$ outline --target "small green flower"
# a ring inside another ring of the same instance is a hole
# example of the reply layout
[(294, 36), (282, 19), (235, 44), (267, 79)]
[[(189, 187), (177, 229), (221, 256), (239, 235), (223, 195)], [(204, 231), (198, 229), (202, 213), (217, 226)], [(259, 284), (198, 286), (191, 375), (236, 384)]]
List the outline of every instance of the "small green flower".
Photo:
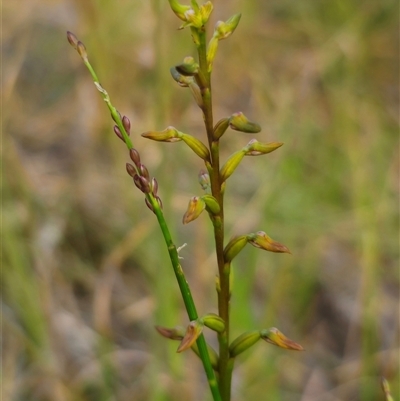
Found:
[(223, 118), (216, 123), (214, 129), (214, 139), (217, 140), (222, 137), (222, 136), (226, 131), (229, 126), (229, 118)]
[(226, 21), (227, 22), (219, 21), (217, 22), (214, 30), (214, 33), (208, 45), (207, 54), (207, 59), (208, 71), (211, 72), (213, 62), (215, 58), (218, 46), (218, 41), (225, 39), (231, 35), (237, 27), (241, 17), (241, 14), (236, 14)]
[(221, 181), (222, 182), (226, 181), (233, 173), (238, 166), (245, 155), (245, 150), (241, 149), (230, 156), (223, 166), (222, 166), (220, 171)]
[(272, 252), (279, 253), (291, 253), (289, 249), (284, 245), (276, 241), (269, 237), (266, 233), (262, 231), (258, 231), (258, 232), (248, 235), (248, 242), (255, 247)]
[(261, 131), (261, 127), (256, 123), (249, 121), (245, 115), (241, 112), (238, 112), (233, 114), (230, 118), (229, 123), (231, 129), (247, 133), (257, 133)]
[(201, 158), (206, 161), (210, 161), (210, 153), (208, 149), (201, 141), (194, 137), (190, 135), (182, 133), (179, 133), (179, 137)]
[(148, 131), (144, 133), (141, 134), (142, 137), (161, 142), (175, 142), (180, 141), (182, 140), (179, 134), (179, 131), (174, 128), (175, 127), (170, 126), (168, 127), (162, 131)]
[(207, 211), (213, 214), (213, 215), (217, 215), (220, 211), (220, 206), (217, 201), (212, 195), (208, 194), (201, 196), (201, 199), (205, 202)]
[(260, 331), (250, 331), (244, 333), (238, 337), (231, 343), (229, 347), (230, 355), (233, 358), (250, 348), (253, 345), (261, 339)]
[(280, 142), (262, 143), (258, 142), (256, 139), (252, 139), (248, 144), (246, 147), (247, 151), (246, 152), (246, 156), (254, 156), (263, 155), (269, 153), (270, 153), (277, 149), (283, 145), (284, 144)]
[(293, 341), (288, 338), (276, 328), (274, 327), (269, 329), (260, 331), (261, 337), (265, 341), (282, 348), (292, 350), (302, 351), (305, 349), (301, 345)]
[(213, 313), (209, 313), (201, 318), (201, 319), (205, 326), (219, 333), (221, 333), (225, 331), (225, 324), (223, 319), (219, 316)]
[(228, 244), (225, 246), (224, 253), (224, 259), (225, 263), (230, 263), (240, 252), (246, 245), (248, 241), (247, 235), (243, 235), (234, 238), (230, 240)]
[(215, 27), (215, 30), (216, 34), (213, 34), (220, 40), (222, 40), (227, 38), (234, 32), (238, 25), (241, 17), (241, 13), (238, 13), (229, 18), (226, 22), (220, 21), (218, 21)]

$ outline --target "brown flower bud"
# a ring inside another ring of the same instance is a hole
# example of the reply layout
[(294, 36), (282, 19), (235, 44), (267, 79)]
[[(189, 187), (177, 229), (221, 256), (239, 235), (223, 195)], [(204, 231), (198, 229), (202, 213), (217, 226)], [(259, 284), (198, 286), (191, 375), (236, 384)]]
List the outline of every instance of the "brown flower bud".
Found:
[(127, 116), (123, 116), (122, 121), (122, 123), (129, 137), (130, 133), (131, 125), (129, 118)]
[(79, 54), (86, 63), (88, 60), (87, 52), (85, 47), (83, 43), (80, 41), (78, 41), (76, 50), (77, 50)]
[(133, 177), (133, 179), (135, 186), (141, 190), (141, 185), (140, 176), (137, 174), (136, 173)]
[(135, 170), (134, 166), (129, 163), (126, 163), (126, 169), (128, 173), (131, 177), (135, 177), (133, 176), (137, 175), (136, 168)]
[(145, 199), (145, 203), (148, 208), (154, 213), (154, 211), (153, 207), (150, 203), (146, 197)]
[(158, 189), (158, 183), (156, 179), (156, 178), (153, 177), (151, 183), (151, 187), (152, 193), (155, 197), (157, 195)]
[(118, 126), (116, 124), (113, 128), (115, 134), (124, 142), (125, 142), (125, 141), (121, 132)]
[(132, 148), (129, 151), (130, 157), (133, 162), (134, 162), (137, 167), (140, 165), (140, 157), (139, 153), (136, 149)]
[(172, 328), (168, 328), (160, 326), (155, 326), (155, 328), (159, 334), (160, 334), (164, 337), (173, 340), (179, 340), (179, 341), (183, 339), (185, 333), (185, 329), (184, 328), (179, 326)]
[(77, 38), (72, 32), (68, 31), (67, 32), (67, 39), (68, 41), (75, 50), (77, 50), (78, 39)]
[(155, 198), (161, 210), (162, 208), (163, 210), (163, 204), (161, 198), (159, 196), (155, 196)]
[(143, 193), (150, 193), (150, 186), (148, 180), (144, 177), (137, 174), (135, 174), (133, 178), (134, 183), (138, 189), (139, 188)]
[(143, 176), (140, 176), (139, 178), (141, 182), (141, 187), (143, 192), (147, 194), (150, 193), (151, 193), (151, 189), (150, 184), (148, 180), (149, 179)]
[(144, 165), (140, 163), (138, 167), (140, 174), (140, 175), (148, 180), (149, 178), (149, 174), (148, 170), (145, 165)]

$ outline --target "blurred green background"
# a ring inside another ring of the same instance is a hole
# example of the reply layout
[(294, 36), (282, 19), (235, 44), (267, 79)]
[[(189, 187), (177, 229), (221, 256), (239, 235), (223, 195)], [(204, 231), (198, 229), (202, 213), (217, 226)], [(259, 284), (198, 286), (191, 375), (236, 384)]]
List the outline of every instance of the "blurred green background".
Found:
[[(86, 45), (90, 59), (116, 107), (132, 121), (133, 140), (152, 176), (157, 177), (165, 209), (177, 245), (188, 243), (180, 255), (200, 313), (216, 312), (215, 279), (216, 272), (209, 221), (204, 216), (185, 227), (180, 223), (190, 197), (202, 193), (196, 179), (202, 164), (184, 144), (161, 144), (142, 139), (139, 133), (172, 125), (201, 139), (204, 135), (201, 115), (188, 92), (170, 79), (169, 68), (194, 52), (189, 31), (177, 31), (180, 22), (170, 11), (167, 0), (36, 0), (3, 3), (3, 202), (2, 394), (7, 401), (197, 401), (210, 400), (201, 364), (191, 353), (176, 354), (177, 343), (160, 338), (153, 325), (187, 325), (187, 320), (164, 245), (153, 215), (145, 208), (142, 196), (124, 171), (128, 153), (112, 131), (112, 121), (81, 60), (67, 42), (65, 32), (71, 29)], [(297, 1), (215, 0), (211, 24), (242, 11), (242, 21), (233, 36), (220, 44), (213, 76), (215, 119), (241, 111), (264, 127), (257, 140), (285, 142), (285, 146), (268, 156), (245, 159), (228, 182), (226, 201), (227, 236), (262, 230), (289, 247), (294, 255), (275, 255), (248, 246), (237, 259), (232, 302), (232, 338), (244, 331), (274, 326), (306, 348), (304, 353), (289, 352), (262, 342), (237, 359), (233, 385), (233, 400), (306, 401), (384, 401), (379, 377), (387, 377), (395, 399), (399, 393), (399, 271), (398, 10), (397, 1), (311, 0)], [(223, 160), (253, 137), (229, 130), (223, 138)]]

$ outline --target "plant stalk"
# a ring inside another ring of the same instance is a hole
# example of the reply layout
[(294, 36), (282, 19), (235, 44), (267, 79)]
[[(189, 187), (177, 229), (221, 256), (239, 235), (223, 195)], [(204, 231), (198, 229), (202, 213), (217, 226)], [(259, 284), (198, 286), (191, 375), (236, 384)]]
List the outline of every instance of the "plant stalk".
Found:
[[(185, 277), (180, 263), (177, 249), (172, 240), (168, 227), (161, 209), (154, 196), (150, 201), (152, 205), (165, 241), (173, 268), (190, 321), (196, 320), (198, 316), (192, 295), (188, 284)], [(202, 361), (208, 382), (214, 401), (222, 401), (214, 371), (211, 365), (206, 343), (206, 342), (202, 333), (196, 341), (199, 351), (200, 357)]]
[(200, 87), (203, 100), (203, 116), (209, 145), (211, 154), (211, 167), (209, 170), (212, 194), (220, 205), (220, 211), (213, 221), (216, 252), (219, 275), (218, 304), (218, 308), (219, 316), (225, 321), (225, 332), (218, 334), (219, 346), (219, 388), (221, 395), (223, 401), (230, 401), (232, 369), (229, 368), (229, 324), (230, 278), (230, 268), (226, 269), (223, 255), (224, 245), (224, 224), (223, 193), (221, 189), (219, 151), (219, 140), (214, 140), (213, 116), (212, 103), (211, 77), (208, 70), (206, 36), (205, 28), (204, 27), (199, 30), (199, 39), (198, 52), (200, 73), (205, 77), (205, 87)]

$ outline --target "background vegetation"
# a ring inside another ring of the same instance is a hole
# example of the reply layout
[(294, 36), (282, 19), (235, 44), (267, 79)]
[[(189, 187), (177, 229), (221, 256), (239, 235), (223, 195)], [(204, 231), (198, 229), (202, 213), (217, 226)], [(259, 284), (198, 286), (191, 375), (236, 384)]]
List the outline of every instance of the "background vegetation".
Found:
[[(187, 226), (180, 225), (189, 197), (200, 193), (196, 177), (201, 165), (182, 144), (157, 144), (139, 137), (141, 132), (173, 125), (200, 138), (203, 134), (201, 116), (189, 94), (170, 79), (168, 68), (194, 52), (189, 34), (175, 30), (180, 25), (165, 1), (33, 0), (3, 3), (3, 168), (3, 305), (2, 399), (18, 401), (125, 401), (210, 400), (200, 363), (190, 353), (175, 355), (177, 345), (156, 334), (153, 325), (171, 326), (188, 323), (156, 221), (124, 170), (128, 154), (113, 133), (109, 115), (77, 53), (67, 43), (65, 33), (68, 28), (83, 40), (102, 82), (120, 111), (131, 118), (135, 143), (152, 175), (158, 179), (167, 217), (172, 226), (177, 244), (189, 243), (181, 253), (200, 313), (215, 312), (214, 278), (216, 271), (211, 241), (211, 224), (203, 217)], [(268, 254), (247, 248), (236, 261), (233, 303), (233, 336), (245, 330), (275, 326), (307, 349), (304, 353), (288, 352), (263, 343), (239, 358), (234, 378), (233, 400), (314, 401), (358, 400), (373, 401), (385, 399), (379, 385), (380, 376), (388, 377), (395, 399), (399, 392), (398, 352), (399, 348), (398, 191), (399, 175), (398, 110), (398, 12), (396, 1), (314, 0), (293, 1), (215, 0), (214, 22), (242, 11), (241, 24), (230, 40), (221, 43), (214, 70), (214, 104), (217, 119), (239, 110), (262, 125), (259, 141), (283, 141), (286, 146), (271, 155), (244, 161), (228, 186), (226, 215), (229, 235), (262, 229), (289, 247), (294, 255)], [(224, 158), (249, 141), (249, 136), (231, 131), (224, 136)]]

